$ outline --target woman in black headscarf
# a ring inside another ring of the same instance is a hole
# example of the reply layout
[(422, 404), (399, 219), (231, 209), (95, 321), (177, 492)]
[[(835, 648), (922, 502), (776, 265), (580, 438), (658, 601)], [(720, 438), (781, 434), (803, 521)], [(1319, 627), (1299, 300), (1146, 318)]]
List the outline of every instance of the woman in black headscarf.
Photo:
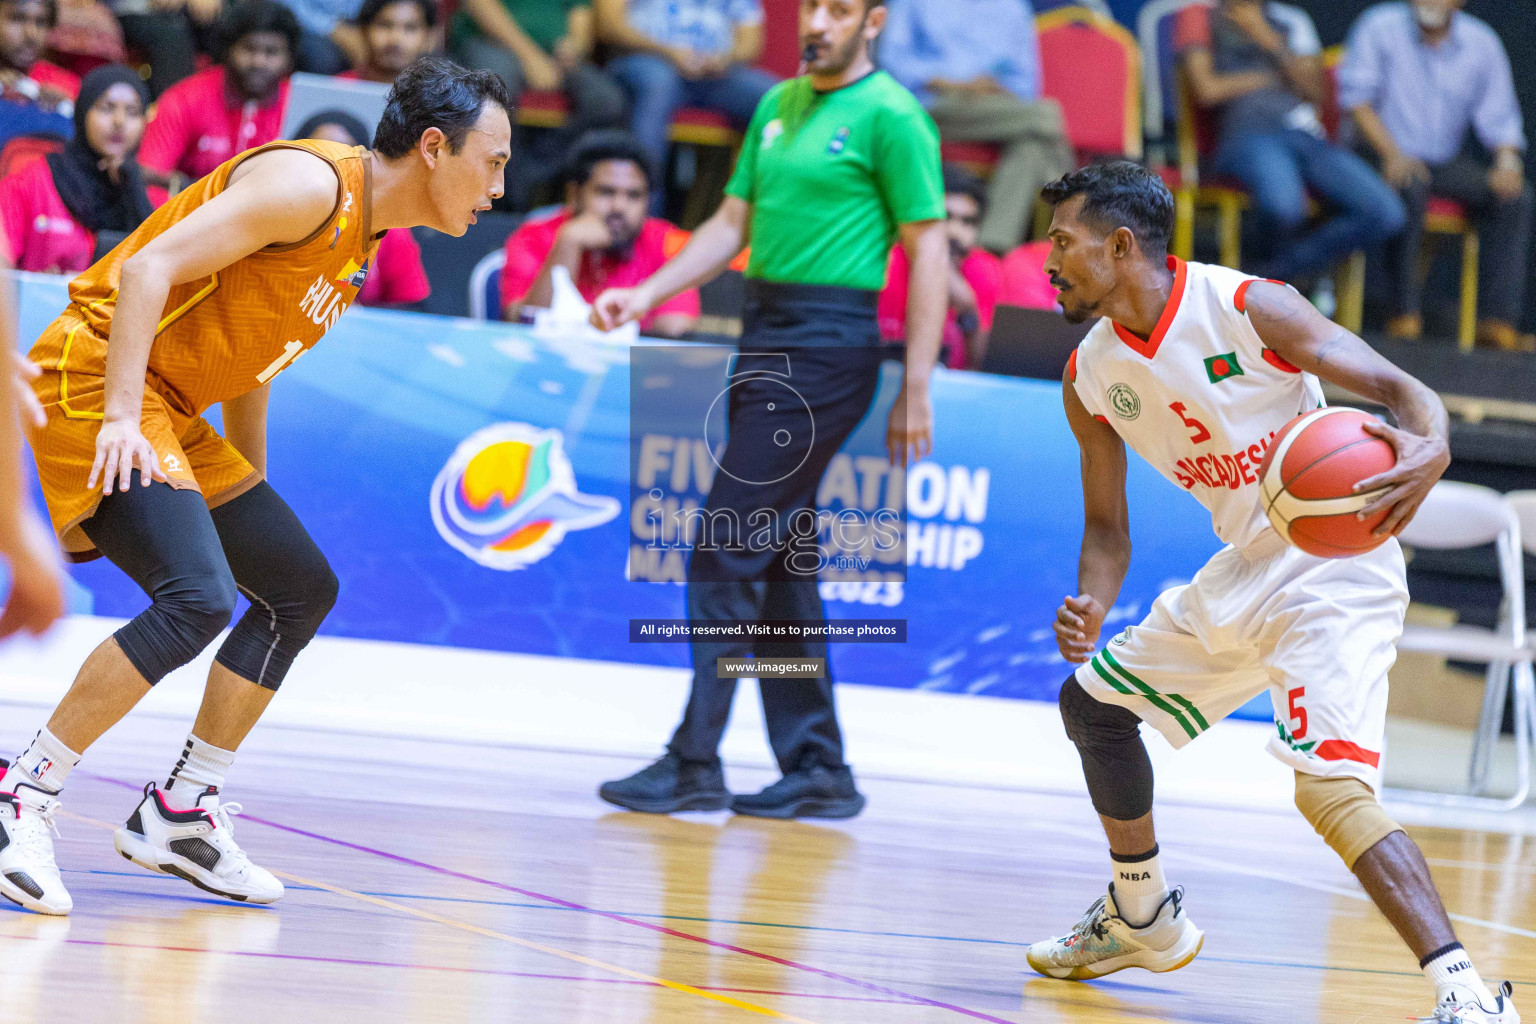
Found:
[(154, 211), (136, 155), (144, 133), (148, 91), (136, 72), (121, 65), (107, 65), (94, 70), (83, 79), (74, 112), (75, 137), (60, 151), (25, 167), (0, 184), (0, 213), (14, 264), (18, 269), (78, 273), (102, 257)]

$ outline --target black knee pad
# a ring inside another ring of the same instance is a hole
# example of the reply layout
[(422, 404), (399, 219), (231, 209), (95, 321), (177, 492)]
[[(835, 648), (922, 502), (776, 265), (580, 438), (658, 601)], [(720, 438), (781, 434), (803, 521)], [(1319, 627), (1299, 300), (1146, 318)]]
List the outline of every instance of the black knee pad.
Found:
[(296, 656), (312, 639), (338, 597), (339, 580), (316, 548), (311, 557), (298, 559), (273, 571), (270, 577), (240, 588), (252, 605), (236, 625), (217, 655), (218, 662), (242, 678), (277, 691)]
[(1067, 679), (1060, 692), (1059, 705), (1067, 735), (1078, 748), (1092, 801), (1097, 812), (1112, 819), (1127, 821), (1139, 818), (1151, 811), (1153, 796), (1153, 777), (1149, 758), (1139, 732), (1140, 719), (1127, 708), (1097, 700), (1078, 683), (1075, 674)]
[(1078, 682), (1075, 674), (1066, 680), (1059, 693), (1059, 706), (1068, 737), (1081, 749), (1085, 747), (1110, 747), (1132, 740), (1139, 740), (1140, 719), (1126, 708), (1098, 700), (1090, 695)]
[(117, 631), (115, 637), (120, 648), (148, 683), (155, 684), (170, 672), (190, 662), (208, 646), (229, 623), (237, 600), (234, 579), (226, 573), (200, 573), (171, 579), (156, 587), (151, 594), (151, 606)]

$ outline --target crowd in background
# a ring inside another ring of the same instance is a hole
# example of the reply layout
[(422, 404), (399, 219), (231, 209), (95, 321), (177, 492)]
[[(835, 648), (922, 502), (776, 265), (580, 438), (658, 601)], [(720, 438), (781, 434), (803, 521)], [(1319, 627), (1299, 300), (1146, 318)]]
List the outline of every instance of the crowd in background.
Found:
[[(434, 51), (499, 75), (519, 103), (556, 99), (555, 128), (521, 129), (506, 207), (531, 214), (508, 238), (497, 294), (503, 317), (549, 302), (554, 268), (564, 265), (584, 296), (643, 278), (680, 247), (687, 234), (667, 221), (671, 125), (682, 108), (712, 112), (739, 131), (778, 78), (759, 65), (766, 35), (762, 0), (187, 0), (0, 0), (0, 218), (10, 261), (25, 270), (76, 273), (101, 256), (172, 193), (240, 152), (279, 138), (293, 70), (387, 84), (418, 56)], [(1174, 26), (1175, 54), (1193, 106), (1210, 138), (1207, 170), (1246, 192), (1244, 269), (1322, 294), (1334, 270), (1358, 250), (1370, 255), (1370, 292), (1382, 332), (1406, 339), (1424, 334), (1424, 214), (1433, 196), (1461, 203), (1483, 239), (1477, 342), (1504, 350), (1532, 350), (1536, 339), (1521, 331), (1534, 202), (1523, 170), (1526, 142), (1505, 48), (1491, 29), (1452, 0), (1379, 3), (1359, 17), (1335, 69), (1327, 68), (1311, 19), (1298, 7), (1263, 0), (1214, 0), (1181, 9)], [(1042, 184), (1097, 154), (1073, 152), (1061, 105), (1043, 94), (1041, 57), (1030, 0), (891, 0), (878, 54), (881, 66), (924, 103), (947, 143), (989, 143), (997, 156), (983, 171), (945, 165), (951, 260), (944, 360), (950, 367), (981, 367), (998, 304), (1054, 308), (1035, 201)], [(433, 276), (410, 232), (391, 232), (382, 245), (362, 301), (408, 307), (426, 299)], [(308, 121), (295, 135), (368, 146), (370, 130), (343, 110)], [(681, 337), (699, 325), (699, 296), (688, 292), (644, 325), (652, 333)], [(897, 248), (882, 305), (882, 332), (899, 341), (906, 267)]]

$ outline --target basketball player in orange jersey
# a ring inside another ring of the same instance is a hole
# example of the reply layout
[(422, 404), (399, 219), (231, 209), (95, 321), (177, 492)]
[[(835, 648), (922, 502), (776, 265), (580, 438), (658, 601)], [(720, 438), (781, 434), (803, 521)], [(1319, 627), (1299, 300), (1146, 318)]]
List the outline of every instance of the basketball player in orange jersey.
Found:
[[(1156, 175), (1133, 163), (1118, 162), (1087, 167), (1046, 186), (1043, 197), (1055, 207), (1047, 269), (1069, 320), (1101, 317), (1069, 361), (1062, 389), (1067, 417), (1080, 446), (1086, 524), (1079, 565), (1079, 596), (1065, 598), (1055, 625), (1060, 651), (1079, 666), (1060, 691), (1061, 712), (1110, 844), (1112, 883), (1069, 934), (1033, 944), (1026, 958), (1037, 972), (1056, 978), (1090, 979), (1130, 967), (1169, 972), (1192, 961), (1204, 940), (1184, 908), (1183, 891), (1166, 885), (1152, 822), (1153, 772), (1138, 727), (1145, 721), (1180, 748), (1260, 692), (1270, 691), (1278, 724), (1268, 750), (1295, 771), (1295, 803), (1411, 948), (1438, 994), (1430, 1020), (1447, 1024), (1519, 1024), (1507, 981), (1491, 992), (1457, 939), (1420, 850), (1377, 803), (1388, 677), (1407, 602), (1403, 553), (1394, 536), (1409, 521), (1449, 462), (1446, 412), (1435, 393), (1320, 314), (1290, 286), (1168, 256), (1174, 199)], [(1393, 469), (1355, 485), (1358, 494), (1380, 491), (1359, 514), (1363, 520), (1389, 510), (1375, 531), (1385, 543), (1352, 558), (1322, 559), (1287, 545), (1260, 510), (1257, 469), (1269, 440), (1296, 415), (1323, 405), (1320, 378), (1387, 407), (1398, 424), (1368, 427), (1397, 452)], [(1130, 556), (1125, 483), (1126, 445), (1209, 509), (1215, 531), (1226, 544), (1189, 583), (1161, 594), (1146, 619), (1097, 648), (1100, 630), (1125, 578)]]
[[(238, 590), (251, 604), (218, 652), (194, 727), (163, 788), (153, 783), (114, 840), (119, 853), (148, 870), (175, 874), (210, 892), (240, 901), (271, 903), (283, 894), (281, 883), (249, 859), (231, 837), (232, 804), (221, 804), (220, 790), (236, 749), (262, 714), (295, 657), (312, 637), (336, 597), (337, 579), (293, 513), (264, 480), (266, 410), (270, 381), (320, 339), (355, 298), (386, 229), (422, 225), (458, 236), (501, 194), (510, 149), (509, 101), (498, 77), (424, 57), (397, 78), (375, 136), (374, 151), (319, 141), (277, 142), (237, 156), (171, 200), (104, 259), (71, 282), (69, 307), (44, 332), (31, 353), (44, 372), (34, 385), (48, 418), (33, 438), (40, 479), (62, 548), (76, 560), (105, 555), (143, 587), (153, 603), (90, 654), (60, 706), (0, 781), (0, 893), (36, 912), (65, 915), (72, 906), (55, 865), (48, 833), (61, 785), (84, 751), (172, 670), (194, 659), (230, 621)], [(216, 434), (200, 414), (222, 403), (226, 436)]]

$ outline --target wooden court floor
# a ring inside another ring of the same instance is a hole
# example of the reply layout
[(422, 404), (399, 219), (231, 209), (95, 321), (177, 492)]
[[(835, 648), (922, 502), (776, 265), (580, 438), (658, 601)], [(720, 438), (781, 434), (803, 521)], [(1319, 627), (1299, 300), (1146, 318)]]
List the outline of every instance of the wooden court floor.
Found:
[[(1165, 863), (1208, 939), (1192, 966), (1167, 976), (1130, 971), (1091, 985), (1038, 979), (1023, 961), (1028, 942), (1067, 929), (1107, 882), (1107, 862), (1085, 798), (865, 779), (871, 806), (861, 819), (837, 825), (762, 822), (716, 814), (672, 819), (613, 812), (594, 797), (596, 782), (636, 767), (634, 759), (374, 739), (287, 730), (257, 730), (237, 764), (226, 794), (246, 807), (236, 826), (243, 845), (290, 886), (285, 900), (268, 909), (221, 903), (178, 880), (143, 873), (115, 855), (106, 826), (126, 816), (143, 781), (163, 774), (184, 736), (185, 722), (136, 718), (109, 736), (69, 781), (56, 849), (77, 909), (65, 920), (0, 908), (0, 1020), (22, 1024), (49, 1022), (502, 1021), (660, 1024), (781, 1020), (835, 1024), (964, 1024), (971, 1021), (1373, 1024), (1426, 1014), (1431, 996), (1411, 958), (1306, 825), (1291, 814), (1169, 805), (1159, 812)], [(1536, 1010), (1536, 837), (1440, 828), (1414, 828), (1485, 977), (1512, 978), (1530, 1013)], [(0, 705), (0, 744), (9, 753), (35, 729), (38, 711)], [(768, 782), (767, 773), (738, 769), (727, 777), (740, 790)]]

